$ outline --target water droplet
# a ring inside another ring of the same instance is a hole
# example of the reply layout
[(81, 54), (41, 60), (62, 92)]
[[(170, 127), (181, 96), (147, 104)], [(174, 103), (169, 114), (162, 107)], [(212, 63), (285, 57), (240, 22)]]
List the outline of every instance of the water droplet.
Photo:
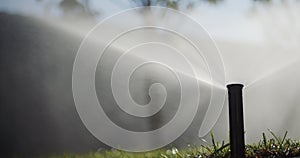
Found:
[(167, 155), (171, 155), (172, 153), (172, 151), (171, 150), (167, 150), (166, 153)]
[(178, 149), (174, 147), (172, 149), (172, 154), (174, 155), (178, 153)]

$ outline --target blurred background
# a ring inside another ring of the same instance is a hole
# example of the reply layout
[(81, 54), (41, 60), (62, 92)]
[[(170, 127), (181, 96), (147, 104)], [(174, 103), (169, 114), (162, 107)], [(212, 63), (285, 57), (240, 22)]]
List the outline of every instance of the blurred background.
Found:
[[(215, 41), (223, 59), (226, 72), (226, 83), (239, 82), (245, 84), (244, 95), (246, 142), (251, 143), (260, 139), (261, 133), (270, 129), (281, 136), (286, 130), (291, 138), (300, 139), (299, 115), (300, 109), (300, 85), (299, 81), (300, 55), (300, 0), (247, 0), (243, 1), (231, 0), (100, 0), (0, 0), (0, 72), (0, 150), (7, 158), (17, 154), (21, 157), (38, 156), (65, 152), (80, 153), (111, 148), (98, 141), (85, 127), (76, 111), (72, 94), (72, 69), (76, 53), (83, 38), (90, 29), (103, 19), (126, 9), (141, 6), (164, 6), (181, 11), (192, 17), (204, 27)], [(177, 146), (185, 146), (189, 144), (206, 144), (202, 139), (196, 136), (201, 123), (195, 119), (190, 128), (183, 136), (173, 143)], [(228, 111), (226, 102), (217, 123), (213, 129), (216, 139), (220, 141), (228, 139)], [(209, 136), (202, 138), (209, 141)]]

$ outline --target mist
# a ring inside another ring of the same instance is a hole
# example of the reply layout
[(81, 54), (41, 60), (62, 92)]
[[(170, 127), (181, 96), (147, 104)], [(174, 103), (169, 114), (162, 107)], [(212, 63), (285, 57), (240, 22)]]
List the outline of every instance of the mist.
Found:
[[(1, 150), (9, 156), (14, 154), (21, 155), (46, 155), (55, 153), (72, 152), (79, 153), (111, 148), (95, 138), (83, 124), (76, 110), (72, 93), (72, 73), (74, 61), (79, 47), (86, 34), (100, 21), (107, 17), (126, 9), (144, 4), (122, 1), (118, 4), (106, 1), (101, 4), (95, 1), (90, 0), (88, 5), (79, 0), (80, 5), (75, 9), (69, 10), (60, 6), (60, 1), (28, 1), (27, 7), (22, 6), (23, 2), (11, 1), (0, 1), (1, 39), (0, 45), (1, 93), (0, 119), (1, 129)], [(244, 110), (246, 137), (246, 143), (255, 142), (261, 138), (261, 133), (270, 129), (281, 136), (287, 130), (289, 138), (300, 139), (298, 123), (300, 116), (296, 114), (300, 112), (298, 95), (300, 90), (298, 70), (300, 62), (299, 45), (300, 40), (299, 1), (255, 1), (237, 2), (233, 0), (223, 0), (215, 4), (203, 1), (190, 4), (180, 3), (178, 9), (192, 17), (205, 28), (216, 43), (223, 61), (226, 75), (226, 83), (241, 83), (245, 84), (244, 93)], [(127, 114), (118, 107), (109, 89), (108, 79), (115, 60), (122, 54), (126, 46), (116, 43), (105, 56), (105, 62), (98, 65), (96, 75), (96, 86), (98, 98), (105, 103), (104, 109), (111, 120), (120, 126), (135, 131), (145, 131), (161, 127), (175, 114), (178, 107), (179, 86), (171, 72), (158, 66), (147, 65), (139, 70), (130, 84), (133, 99), (140, 104), (147, 104), (150, 100), (148, 94), (149, 86), (155, 81), (163, 83), (168, 93), (165, 107), (153, 117), (146, 119), (138, 119)], [(202, 138), (198, 138), (198, 132), (209, 104), (209, 99), (211, 95), (211, 83), (208, 70), (201, 58), (195, 58), (195, 63), (199, 61), (197, 77), (201, 91), (199, 107), (196, 117), (185, 133), (169, 146), (185, 147), (189, 144), (206, 144), (202, 139), (210, 141), (209, 134)], [(228, 112), (227, 98), (219, 117), (212, 130), (218, 141), (228, 140)], [(167, 40), (190, 53), (190, 49), (181, 44), (183, 42), (173, 37), (167, 37), (163, 34), (161, 40)], [(152, 36), (146, 32), (131, 36), (133, 40), (147, 40)], [(160, 21), (148, 21), (142, 12), (136, 15), (145, 23), (157, 23)], [(106, 30), (117, 30), (127, 26), (115, 25), (111, 26)], [(95, 40), (95, 45), (100, 44), (104, 36)], [(146, 60), (136, 56), (131, 56), (132, 60)], [(220, 91), (225, 91), (221, 84), (216, 87)], [(179, 18), (178, 26), (184, 30), (184, 24), (180, 24)], [(166, 4), (157, 4), (164, 7)]]

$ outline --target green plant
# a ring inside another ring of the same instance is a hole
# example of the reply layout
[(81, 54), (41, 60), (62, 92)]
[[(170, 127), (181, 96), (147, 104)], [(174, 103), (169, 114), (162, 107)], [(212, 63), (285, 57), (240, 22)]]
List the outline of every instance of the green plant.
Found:
[[(126, 152), (118, 150), (107, 150), (87, 153), (82, 155), (72, 154), (65, 154), (54, 156), (49, 157), (52, 158), (230, 158), (230, 143), (225, 143), (223, 140), (221, 144), (216, 141), (212, 132), (210, 133), (212, 145), (208, 146), (201, 145), (191, 147), (189, 144), (187, 148), (178, 150), (178, 149), (174, 147), (170, 149), (166, 149), (156, 150), (151, 152), (139, 153), (134, 153)], [(289, 138), (287, 138), (288, 131), (284, 133), (283, 137), (278, 137), (273, 131), (268, 130), (272, 137), (268, 139), (265, 133), (262, 133), (262, 139), (256, 144), (246, 145), (245, 154), (247, 158), (272, 158), (295, 157), (300, 156), (300, 142)]]

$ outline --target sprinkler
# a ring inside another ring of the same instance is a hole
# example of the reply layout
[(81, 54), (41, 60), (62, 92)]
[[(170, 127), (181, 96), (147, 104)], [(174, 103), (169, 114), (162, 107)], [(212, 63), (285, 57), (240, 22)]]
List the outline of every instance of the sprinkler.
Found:
[(227, 85), (228, 90), (229, 104), (229, 115), (230, 135), (230, 143), (231, 157), (234, 158), (244, 158), (245, 156), (245, 150), (244, 131), (243, 110), (243, 102), (242, 91), (243, 85), (241, 84), (229, 84), (231, 85)]

